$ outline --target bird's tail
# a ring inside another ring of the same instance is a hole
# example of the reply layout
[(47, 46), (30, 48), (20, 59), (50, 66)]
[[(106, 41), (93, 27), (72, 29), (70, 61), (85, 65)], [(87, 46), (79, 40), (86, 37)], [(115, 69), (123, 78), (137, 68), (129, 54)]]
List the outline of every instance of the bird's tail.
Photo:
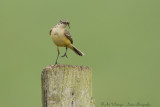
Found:
[(84, 56), (84, 53), (77, 49), (76, 47), (72, 46), (72, 48), (71, 48), (76, 54), (80, 56)]

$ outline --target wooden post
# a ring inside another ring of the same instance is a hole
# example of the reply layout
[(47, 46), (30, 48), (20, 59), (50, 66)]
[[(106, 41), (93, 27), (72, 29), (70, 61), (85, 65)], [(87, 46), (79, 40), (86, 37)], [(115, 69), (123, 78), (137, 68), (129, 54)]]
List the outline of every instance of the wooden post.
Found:
[(90, 68), (85, 66), (76, 66), (68, 65), (56, 64), (58, 65), (49, 66), (45, 68), (42, 72), (41, 78), (42, 86), (42, 107), (95, 107), (92, 96), (92, 72)]

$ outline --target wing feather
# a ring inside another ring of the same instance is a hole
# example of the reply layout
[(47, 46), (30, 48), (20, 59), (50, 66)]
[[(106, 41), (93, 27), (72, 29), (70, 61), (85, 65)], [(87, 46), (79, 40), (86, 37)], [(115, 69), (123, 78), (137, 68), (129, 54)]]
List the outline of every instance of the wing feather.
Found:
[(64, 34), (71, 42), (73, 45), (73, 40), (71, 35), (70, 34), (66, 29), (64, 33)]

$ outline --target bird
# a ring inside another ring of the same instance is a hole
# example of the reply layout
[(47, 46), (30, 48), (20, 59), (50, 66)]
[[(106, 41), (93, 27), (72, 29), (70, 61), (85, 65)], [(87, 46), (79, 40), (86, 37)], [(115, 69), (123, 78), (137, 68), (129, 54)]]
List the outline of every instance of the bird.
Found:
[(58, 53), (55, 64), (56, 66), (58, 58), (60, 54), (59, 47), (65, 47), (66, 49), (66, 50), (63, 56), (60, 57), (67, 57), (68, 59), (67, 54), (67, 49), (69, 48), (74, 51), (77, 55), (82, 56), (84, 56), (84, 53), (79, 50), (73, 45), (73, 41), (72, 37), (69, 32), (66, 28), (68, 26), (70, 29), (70, 22), (64, 19), (62, 20), (61, 20), (52, 28), (51, 28), (49, 33), (54, 43), (57, 47), (57, 51)]

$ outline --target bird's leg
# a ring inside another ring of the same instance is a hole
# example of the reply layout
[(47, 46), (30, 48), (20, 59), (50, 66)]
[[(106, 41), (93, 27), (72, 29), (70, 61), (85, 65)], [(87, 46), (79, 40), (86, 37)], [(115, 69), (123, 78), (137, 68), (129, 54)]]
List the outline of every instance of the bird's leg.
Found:
[(58, 46), (57, 49), (58, 53), (57, 58), (55, 64), (56, 66), (57, 62), (60, 52)]
[(66, 45), (66, 50), (63, 56), (60, 57), (65, 57), (65, 55), (68, 59), (67, 54), (67, 49), (68, 49)]

